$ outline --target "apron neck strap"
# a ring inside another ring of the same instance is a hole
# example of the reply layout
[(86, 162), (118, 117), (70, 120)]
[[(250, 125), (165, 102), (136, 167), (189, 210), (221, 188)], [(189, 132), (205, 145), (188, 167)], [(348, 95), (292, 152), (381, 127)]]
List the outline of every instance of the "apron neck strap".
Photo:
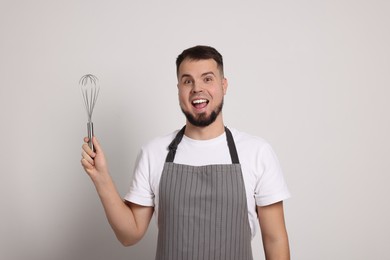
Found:
[(239, 160), (238, 155), (235, 144), (232, 134), (229, 129), (225, 126), (225, 130), (228, 146), (231, 158), (233, 164), (239, 164)]
[[(168, 154), (166, 158), (166, 162), (173, 162), (174, 160), (177, 148), (182, 139), (184, 135), (185, 129), (185, 125), (177, 134), (173, 141), (171, 142), (169, 146), (168, 145), (169, 150)], [(231, 158), (233, 164), (239, 164), (239, 160), (234, 140), (232, 135), (230, 131), (226, 126), (225, 130), (227, 142)]]
[(184, 135), (185, 129), (185, 125), (177, 134), (173, 141), (172, 141), (168, 147), (169, 151), (169, 152), (166, 158), (166, 162), (173, 162), (175, 157), (176, 152), (178, 145), (181, 141)]

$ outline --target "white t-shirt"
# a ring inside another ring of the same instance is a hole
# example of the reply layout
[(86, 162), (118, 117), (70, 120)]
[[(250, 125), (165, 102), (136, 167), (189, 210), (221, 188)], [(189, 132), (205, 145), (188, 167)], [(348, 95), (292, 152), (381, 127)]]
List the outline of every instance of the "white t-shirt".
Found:
[[(290, 194), (284, 179), (282, 171), (277, 158), (270, 145), (263, 139), (229, 128), (234, 139), (243, 175), (248, 206), (248, 217), (252, 233), (254, 238), (257, 222), (256, 206), (266, 206), (289, 198)], [(157, 138), (143, 146), (138, 157), (130, 190), (125, 196), (124, 199), (143, 206), (153, 206), (157, 217), (158, 214), (159, 190), (159, 183), (165, 161), (168, 151), (168, 146), (174, 138), (178, 131), (176, 131), (165, 136)], [(174, 163), (198, 166), (216, 164), (232, 164), (228, 147), (225, 132), (222, 135), (216, 138), (208, 140), (197, 140), (191, 139), (184, 135), (182, 140), (178, 146), (175, 158)]]

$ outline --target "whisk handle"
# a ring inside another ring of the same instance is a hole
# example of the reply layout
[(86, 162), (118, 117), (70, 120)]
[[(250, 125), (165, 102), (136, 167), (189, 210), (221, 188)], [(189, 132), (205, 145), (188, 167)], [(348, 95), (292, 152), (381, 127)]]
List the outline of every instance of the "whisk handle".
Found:
[(92, 141), (92, 137), (94, 136), (93, 123), (94, 122), (88, 122), (87, 125), (88, 137), (89, 141), (88, 144), (91, 149), (95, 152), (95, 151)]

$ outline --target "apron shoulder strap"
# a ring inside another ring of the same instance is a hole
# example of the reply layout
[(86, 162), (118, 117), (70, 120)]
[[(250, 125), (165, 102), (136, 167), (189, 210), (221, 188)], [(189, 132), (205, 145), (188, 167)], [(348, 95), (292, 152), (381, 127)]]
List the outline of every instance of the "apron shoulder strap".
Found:
[(237, 151), (233, 137), (229, 129), (225, 126), (225, 130), (228, 146), (230, 154), (232, 161), (233, 164), (239, 164), (239, 160)]
[(168, 147), (169, 151), (166, 158), (166, 162), (173, 162), (175, 157), (176, 152), (178, 145), (181, 141), (183, 137), (185, 129), (185, 125), (177, 134), (175, 138), (173, 140)]

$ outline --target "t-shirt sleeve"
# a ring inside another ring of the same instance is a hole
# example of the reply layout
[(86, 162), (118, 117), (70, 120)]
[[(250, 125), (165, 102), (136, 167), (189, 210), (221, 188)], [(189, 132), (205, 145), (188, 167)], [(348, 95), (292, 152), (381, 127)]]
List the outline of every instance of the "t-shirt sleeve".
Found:
[(139, 154), (136, 161), (136, 165), (134, 170), (132, 182), (130, 186), (129, 192), (125, 195), (124, 199), (131, 202), (144, 206), (154, 206), (154, 198), (155, 196), (152, 190), (150, 183), (150, 170), (148, 157), (142, 148)]
[(255, 190), (255, 198), (257, 206), (265, 206), (282, 201), (290, 197), (290, 193), (285, 182), (282, 170), (277, 157), (272, 148), (269, 144), (265, 144), (259, 154), (260, 155), (258, 167), (260, 168), (260, 174), (256, 181)]

